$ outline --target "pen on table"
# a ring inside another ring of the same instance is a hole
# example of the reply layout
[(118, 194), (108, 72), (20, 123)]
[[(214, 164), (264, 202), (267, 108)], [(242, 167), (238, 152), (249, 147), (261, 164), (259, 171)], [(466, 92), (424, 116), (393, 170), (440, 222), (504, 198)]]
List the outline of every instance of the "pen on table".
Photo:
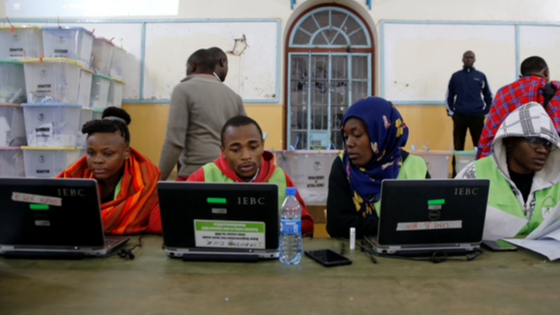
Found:
[(377, 260), (376, 259), (370, 252), (366, 251), (366, 254), (370, 257), (371, 261), (375, 264), (377, 264)]

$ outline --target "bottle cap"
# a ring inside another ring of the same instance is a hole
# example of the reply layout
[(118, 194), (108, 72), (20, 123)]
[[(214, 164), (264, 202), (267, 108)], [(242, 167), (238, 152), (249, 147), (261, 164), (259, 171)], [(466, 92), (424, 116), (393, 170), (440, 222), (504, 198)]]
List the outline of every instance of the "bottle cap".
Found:
[(297, 189), (296, 191), (296, 187), (286, 187), (286, 195), (296, 195)]

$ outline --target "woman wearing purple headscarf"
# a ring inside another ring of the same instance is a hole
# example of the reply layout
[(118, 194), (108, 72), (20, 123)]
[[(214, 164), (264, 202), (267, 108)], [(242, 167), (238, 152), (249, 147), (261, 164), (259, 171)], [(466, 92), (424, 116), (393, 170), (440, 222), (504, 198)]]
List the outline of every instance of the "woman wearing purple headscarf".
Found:
[(346, 148), (340, 158), (337, 157), (333, 163), (329, 179), (329, 190), (327, 204), (327, 231), (331, 237), (348, 237), (350, 228), (356, 228), (356, 237), (376, 236), (378, 227), (378, 217), (381, 182), (385, 179), (418, 179), (429, 178), (426, 164), (422, 158), (412, 155), (402, 149), (406, 144), (408, 137), (408, 129), (398, 111), (390, 102), (378, 97), (368, 97), (354, 103), (346, 112), (343, 118), (341, 130)]

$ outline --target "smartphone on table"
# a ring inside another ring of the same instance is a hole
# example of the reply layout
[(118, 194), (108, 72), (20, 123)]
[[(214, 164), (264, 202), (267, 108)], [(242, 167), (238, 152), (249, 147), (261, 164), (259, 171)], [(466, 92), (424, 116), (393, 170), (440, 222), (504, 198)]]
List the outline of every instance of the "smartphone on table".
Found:
[(323, 249), (319, 250), (311, 250), (305, 251), (305, 255), (327, 267), (337, 266), (342, 265), (347, 265), (352, 263), (352, 260), (349, 259), (329, 249)]
[(517, 247), (514, 245), (503, 240), (499, 239), (495, 241), (484, 240), (482, 243), (493, 251), (516, 251)]

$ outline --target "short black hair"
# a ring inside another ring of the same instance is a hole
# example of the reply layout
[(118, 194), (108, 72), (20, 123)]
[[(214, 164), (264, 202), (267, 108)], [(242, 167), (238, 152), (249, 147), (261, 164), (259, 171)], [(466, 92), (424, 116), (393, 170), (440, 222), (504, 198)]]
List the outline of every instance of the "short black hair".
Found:
[(228, 127), (237, 127), (249, 125), (254, 124), (257, 128), (261, 136), (261, 140), (263, 140), (263, 133), (259, 125), (256, 121), (249, 117), (241, 115), (237, 116), (235, 116), (229, 119), (224, 125), (221, 132), (221, 144), (224, 145), (224, 136), (226, 131)]
[(525, 59), (522, 63), (520, 69), (521, 75), (526, 76), (524, 75), (534, 74), (539, 72), (547, 68), (549, 68), (548, 67), (544, 59), (538, 56), (533, 56)]
[(116, 107), (107, 107), (103, 112), (101, 120), (93, 120), (85, 123), (82, 128), (82, 133), (87, 134), (89, 138), (91, 134), (102, 132), (100, 133), (111, 133), (115, 132), (120, 131), (121, 135), (124, 139), (127, 146), (130, 142), (130, 135), (128, 127), (131, 121), (130, 115), (124, 110), (120, 108)]
[(216, 62), (214, 57), (208, 49), (199, 49), (190, 56), (187, 61), (187, 68), (189, 63), (194, 63), (198, 65), (199, 69), (198, 73), (212, 73), (215, 67)]
[(210, 47), (212, 48), (208, 48), (208, 51), (214, 60), (214, 67), (222, 59), (227, 59), (227, 56), (223, 50), (218, 47)]

